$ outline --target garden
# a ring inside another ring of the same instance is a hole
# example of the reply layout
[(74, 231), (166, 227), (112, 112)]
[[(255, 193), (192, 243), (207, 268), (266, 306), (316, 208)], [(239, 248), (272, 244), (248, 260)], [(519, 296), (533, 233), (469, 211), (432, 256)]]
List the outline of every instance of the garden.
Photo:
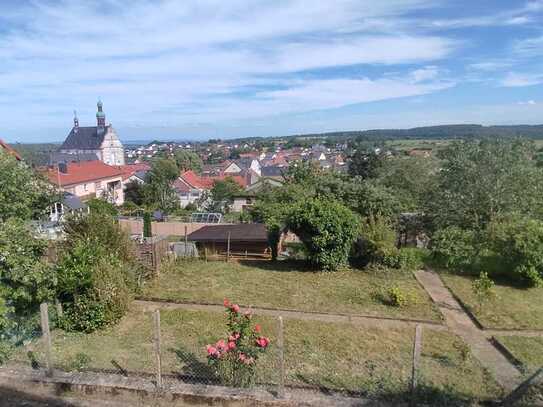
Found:
[[(286, 384), (290, 386), (327, 389), (361, 395), (390, 398), (404, 397), (408, 391), (411, 371), (411, 355), (414, 333), (413, 329), (390, 329), (366, 328), (344, 323), (331, 323), (285, 319), (284, 326)], [(134, 304), (118, 324), (90, 334), (72, 333), (56, 330), (53, 335), (53, 360), (56, 368), (69, 371), (105, 371), (131, 375), (153, 375), (154, 367), (152, 316)], [(420, 374), (421, 389), (438, 396), (457, 400), (474, 399), (493, 399), (500, 395), (500, 388), (471, 355), (466, 345), (457, 337), (449, 333), (424, 330)], [(217, 379), (216, 372), (208, 362), (209, 344), (214, 344), (227, 333), (225, 314), (214, 312), (175, 310), (162, 310), (161, 314), (163, 359), (163, 373), (170, 378), (181, 377), (187, 381), (215, 383)], [(254, 316), (252, 322), (269, 340), (268, 349), (260, 356), (256, 369), (255, 382), (274, 386), (278, 382), (277, 342), (278, 323), (276, 319)], [(44, 360), (43, 342), (36, 340), (15, 354), (10, 362), (11, 366), (24, 365), (43, 366)]]

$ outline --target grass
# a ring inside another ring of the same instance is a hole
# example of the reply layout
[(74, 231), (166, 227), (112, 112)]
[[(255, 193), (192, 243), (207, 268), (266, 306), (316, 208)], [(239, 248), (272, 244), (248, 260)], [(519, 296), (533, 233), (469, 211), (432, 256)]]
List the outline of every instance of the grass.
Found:
[(513, 287), (502, 282), (496, 281), (495, 290), (497, 297), (489, 303), (484, 305), (481, 311), (480, 311), (472, 290), (472, 284), (474, 277), (449, 273), (442, 273), (441, 276), (446, 284), (453, 292), (474, 314), (479, 321), (485, 328), (498, 329), (543, 329), (543, 318), (540, 317), (543, 313), (543, 288), (521, 288)]
[[(314, 322), (285, 319), (285, 348), (286, 380), (288, 385), (310, 385), (334, 390), (355, 392), (371, 396), (405, 399), (411, 371), (411, 353), (414, 333), (412, 329), (393, 329), (363, 328), (349, 324)], [(102, 369), (113, 370), (121, 368), (129, 372), (153, 372), (154, 360), (152, 349), (152, 323), (150, 315), (134, 306), (118, 325), (92, 334), (74, 334), (55, 331), (53, 337), (53, 356), (56, 366), (67, 370)], [(485, 399), (498, 396), (500, 389), (473, 358), (463, 359), (458, 338), (448, 333), (424, 331), (421, 364), (421, 375), (426, 397), (445, 399)], [(163, 373), (213, 377), (205, 359), (205, 345), (214, 342), (224, 334), (225, 318), (223, 314), (198, 311), (164, 310), (161, 314), (163, 361)], [(277, 382), (276, 321), (271, 318), (255, 318), (262, 326), (263, 333), (271, 338), (273, 344), (264, 358), (259, 361), (259, 379), (267, 384)], [(43, 349), (40, 341), (35, 341), (15, 355), (15, 362), (29, 363), (26, 351), (31, 349), (37, 362), (43, 363)]]
[(533, 337), (511, 336), (498, 336), (499, 341), (521, 362), (525, 371), (529, 373), (532, 373), (543, 366), (543, 337)]
[[(149, 284), (143, 291), (143, 297), (174, 301), (184, 301), (214, 303), (222, 304), (223, 299), (227, 298), (240, 304), (264, 307), (335, 313), (364, 314), (392, 317), (401, 317), (440, 321), (441, 316), (427, 295), (418, 284), (411, 273), (398, 271), (380, 272), (369, 272), (350, 269), (336, 272), (314, 272), (305, 268), (302, 262), (276, 262), (256, 261), (232, 262), (228, 263), (195, 261), (178, 263)], [(380, 300), (378, 293), (390, 285), (395, 285), (415, 299), (408, 307), (393, 307)]]

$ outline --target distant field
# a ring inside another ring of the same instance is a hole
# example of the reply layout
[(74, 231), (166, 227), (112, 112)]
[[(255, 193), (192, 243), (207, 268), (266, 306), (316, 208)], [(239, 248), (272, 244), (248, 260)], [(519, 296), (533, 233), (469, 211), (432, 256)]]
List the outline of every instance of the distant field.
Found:
[[(427, 295), (420, 287), (411, 273), (391, 270), (387, 272), (370, 272), (352, 269), (335, 272), (315, 272), (307, 269), (303, 262), (281, 261), (277, 262), (265, 261), (215, 262), (193, 261), (178, 263), (146, 286), (143, 292), (143, 297), (167, 300), (215, 303), (220, 304), (226, 298), (244, 305), (310, 311), (336, 313), (365, 314), (433, 320), (440, 320), (441, 316)], [(404, 309), (383, 304), (375, 295), (392, 285), (397, 285), (401, 290), (417, 299)]]

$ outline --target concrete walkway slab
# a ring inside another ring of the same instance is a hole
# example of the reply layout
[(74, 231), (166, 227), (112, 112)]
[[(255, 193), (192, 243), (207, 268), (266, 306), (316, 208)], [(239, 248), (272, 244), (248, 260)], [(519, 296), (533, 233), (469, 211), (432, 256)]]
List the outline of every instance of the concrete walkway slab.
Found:
[(446, 324), (450, 329), (454, 333), (461, 337), (469, 346), (473, 354), (480, 362), (480, 363), (492, 373), (499, 384), (507, 390), (512, 390), (521, 383), (521, 373), (489, 340), (488, 334), (483, 331), (474, 323), (436, 273), (429, 271), (417, 271), (415, 276), (419, 282), (437, 305), (444, 316)]

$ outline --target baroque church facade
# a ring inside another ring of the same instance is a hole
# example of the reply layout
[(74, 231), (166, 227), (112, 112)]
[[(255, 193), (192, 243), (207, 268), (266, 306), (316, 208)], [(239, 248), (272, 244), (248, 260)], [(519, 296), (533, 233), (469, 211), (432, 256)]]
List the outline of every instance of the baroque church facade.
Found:
[(78, 157), (73, 161), (85, 161), (92, 157), (103, 162), (108, 165), (114, 166), (125, 165), (124, 148), (116, 132), (110, 123), (106, 125), (106, 119), (102, 102), (98, 100), (96, 118), (97, 122), (97, 126), (83, 127), (79, 126), (79, 121), (76, 114), (74, 117), (74, 125), (66, 139), (59, 150), (60, 155), (64, 155), (71, 158), (71, 156)]

